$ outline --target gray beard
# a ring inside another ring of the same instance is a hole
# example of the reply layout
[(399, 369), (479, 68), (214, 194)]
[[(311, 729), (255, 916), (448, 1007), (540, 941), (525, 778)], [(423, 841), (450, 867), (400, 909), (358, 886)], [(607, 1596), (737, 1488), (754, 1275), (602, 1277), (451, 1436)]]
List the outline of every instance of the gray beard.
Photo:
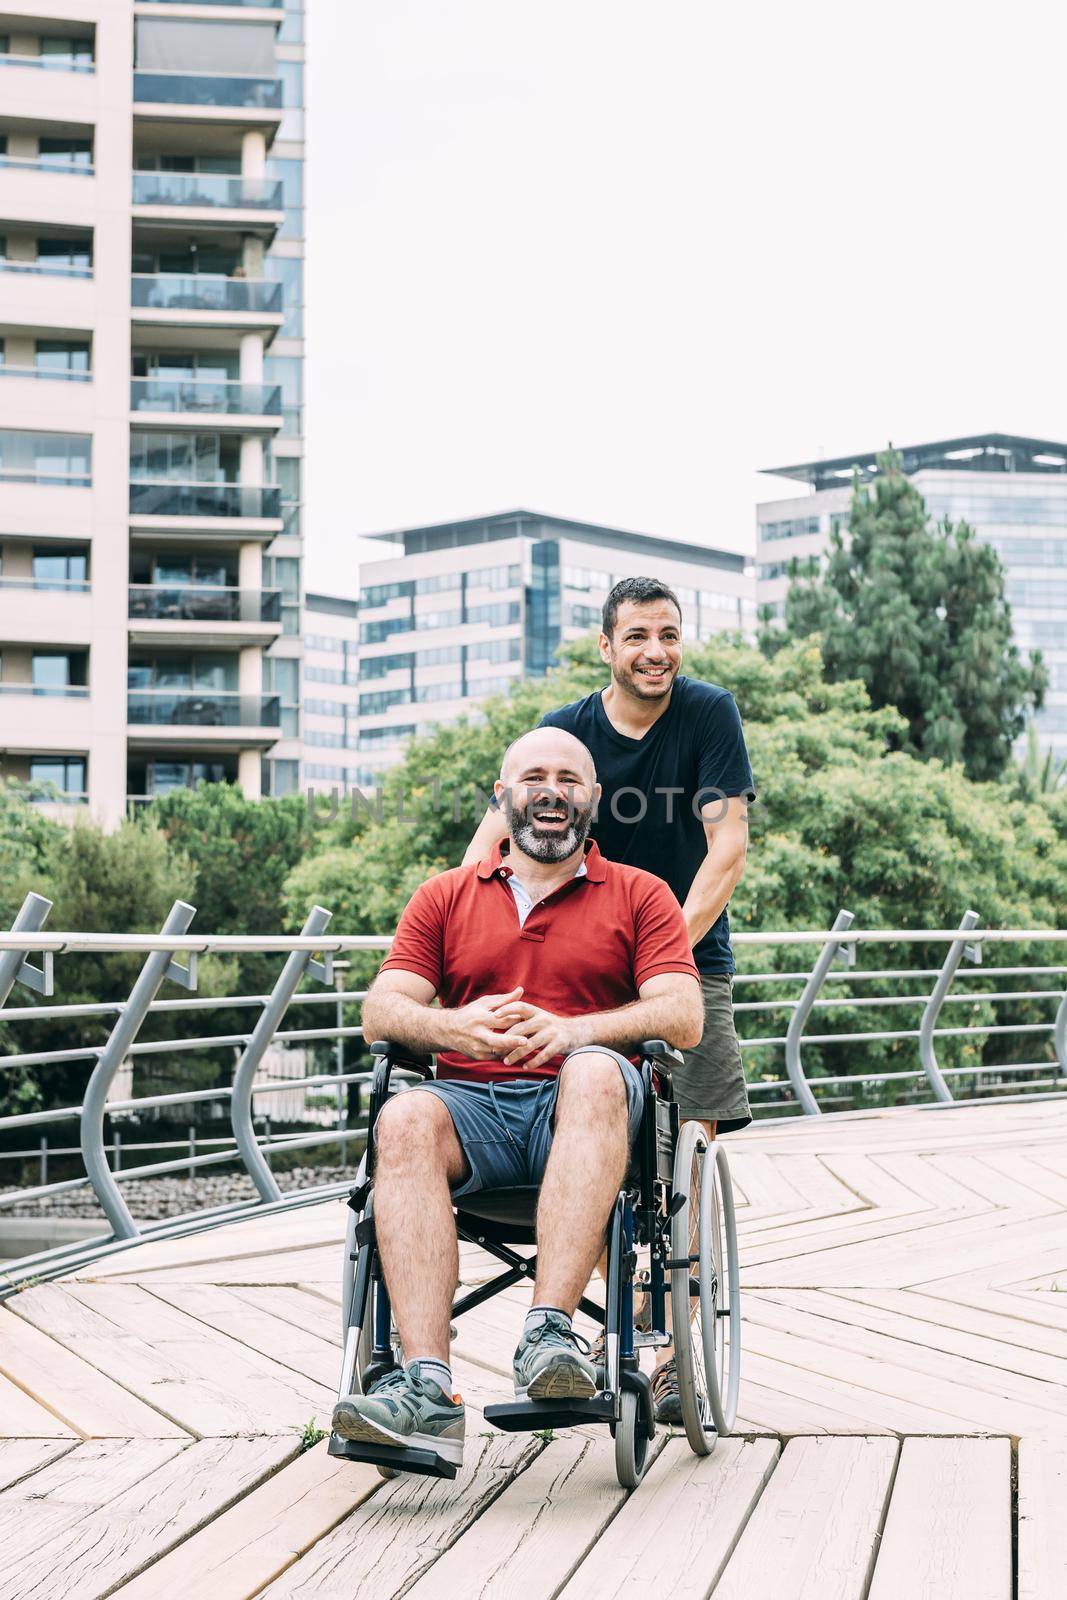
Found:
[(510, 835), (515, 846), (525, 855), (543, 863), (559, 862), (570, 856), (584, 843), (592, 823), (592, 808), (575, 812), (573, 822), (562, 835), (547, 835), (540, 833), (537, 824), (527, 814), (525, 808), (515, 808), (508, 801), (507, 812)]

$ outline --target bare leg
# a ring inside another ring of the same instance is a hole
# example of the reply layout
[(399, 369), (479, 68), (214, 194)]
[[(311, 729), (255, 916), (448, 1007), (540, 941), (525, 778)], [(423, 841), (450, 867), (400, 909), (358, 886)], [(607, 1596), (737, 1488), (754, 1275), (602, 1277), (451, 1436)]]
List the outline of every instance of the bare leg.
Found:
[(534, 1302), (556, 1306), (572, 1316), (603, 1248), (606, 1224), (625, 1175), (628, 1156), (627, 1094), (618, 1063), (611, 1057), (589, 1049), (570, 1059), (562, 1070), (556, 1105), (553, 1141), (542, 1184), (537, 1214), (538, 1269), (534, 1293)]
[(437, 1095), (412, 1090), (401, 1093), (387, 1103), (377, 1124), (374, 1210), (377, 1241), (399, 1335), (407, 1359), (426, 1358), (449, 1363), (450, 1314), (458, 1272), (458, 1246), (449, 1186), (460, 1182), (468, 1169), (449, 1112)]

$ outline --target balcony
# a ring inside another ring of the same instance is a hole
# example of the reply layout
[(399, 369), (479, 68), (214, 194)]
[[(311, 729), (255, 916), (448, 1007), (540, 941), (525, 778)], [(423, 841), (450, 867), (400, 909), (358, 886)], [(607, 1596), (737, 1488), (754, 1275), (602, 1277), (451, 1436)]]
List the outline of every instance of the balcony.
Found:
[(35, 380), (60, 381), (83, 383), (92, 382), (92, 371), (67, 368), (51, 368), (39, 366), (19, 366), (7, 364), (0, 356), (0, 376)]
[(180, 586), (131, 584), (129, 588), (129, 635), (131, 647), (181, 643), (199, 647), (270, 646), (282, 633), (280, 590), (197, 585)]
[(140, 516), (225, 519), (281, 520), (280, 488), (262, 487), (230, 483), (134, 482), (130, 484), (129, 506), (131, 515)]
[(89, 581), (82, 580), (5, 577), (0, 576), (0, 594), (8, 590), (24, 593), (34, 591), (42, 591), (66, 594), (86, 594), (90, 592)]
[(137, 70), (133, 76), (133, 97), (135, 104), (186, 105), (229, 108), (246, 108), (282, 111), (282, 87), (280, 79), (222, 74), (188, 74)]
[(90, 164), (79, 164), (73, 161), (51, 160), (44, 158), (16, 158), (0, 154), (0, 170), (19, 170), (42, 174), (91, 177), (95, 175), (95, 168)]
[(132, 174), (132, 200), (134, 205), (259, 210), (281, 212), (283, 208), (283, 187), (280, 180), (211, 174), (141, 171)]
[[(145, 690), (128, 692), (128, 724), (136, 727), (199, 729), (211, 728), (277, 730), (280, 726), (280, 700), (278, 696), (249, 695), (234, 691), (197, 691), (193, 689), (173, 690)], [(278, 736), (275, 730), (272, 740)]]
[(23, 261), (0, 257), (0, 272), (19, 274), (26, 276), (41, 276), (91, 279), (93, 275), (92, 265), (80, 264), (53, 263), (48, 261)]
[(258, 279), (244, 279), (204, 274), (155, 274), (133, 276), (131, 291), (131, 305), (136, 308), (233, 312), (255, 312), (280, 316), (283, 308), (283, 287), (280, 282)]
[(95, 65), (93, 61), (79, 60), (59, 55), (15, 53), (6, 51), (0, 53), (0, 66), (14, 66), (72, 73), (91, 74), (95, 72)]
[(54, 684), (36, 684), (29, 682), (0, 682), (0, 696), (6, 697), (11, 696), (56, 699), (87, 698), (89, 694), (88, 685)]
[(221, 416), (268, 417), (282, 421), (281, 386), (243, 383), (237, 380), (191, 380), (154, 377), (132, 379), (131, 384), (131, 411), (172, 415), (185, 414), (195, 418), (205, 415)]

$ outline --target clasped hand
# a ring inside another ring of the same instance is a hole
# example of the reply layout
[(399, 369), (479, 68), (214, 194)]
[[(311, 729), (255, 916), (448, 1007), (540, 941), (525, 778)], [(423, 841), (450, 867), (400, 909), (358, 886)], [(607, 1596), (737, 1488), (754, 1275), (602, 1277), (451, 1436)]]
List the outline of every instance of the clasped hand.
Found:
[(497, 1059), (510, 1066), (522, 1062), (526, 1069), (537, 1069), (555, 1056), (563, 1056), (583, 1042), (579, 1036), (580, 1018), (563, 1018), (522, 1000), (522, 986), (507, 993), (482, 997), (455, 1011), (453, 1021), (455, 1046), (474, 1060)]

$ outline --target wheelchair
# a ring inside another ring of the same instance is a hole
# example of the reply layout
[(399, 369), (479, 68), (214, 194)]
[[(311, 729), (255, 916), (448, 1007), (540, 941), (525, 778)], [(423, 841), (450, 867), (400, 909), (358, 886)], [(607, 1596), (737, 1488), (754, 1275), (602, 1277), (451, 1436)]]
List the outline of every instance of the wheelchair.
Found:
[[(628, 1172), (607, 1224), (607, 1271), (604, 1308), (583, 1295), (579, 1308), (605, 1330), (604, 1388), (588, 1400), (511, 1400), (484, 1407), (485, 1420), (502, 1431), (531, 1431), (605, 1423), (613, 1436), (616, 1474), (622, 1487), (635, 1488), (642, 1478), (656, 1424), (649, 1376), (640, 1368), (640, 1349), (673, 1346), (686, 1439), (696, 1455), (707, 1455), (735, 1423), (739, 1388), (741, 1342), (739, 1273), (734, 1202), (726, 1152), (694, 1121), (679, 1128), (678, 1108), (670, 1093), (670, 1070), (682, 1057), (662, 1040), (650, 1040), (642, 1044), (643, 1113)], [(343, 1364), (337, 1397), (364, 1392), (402, 1360), (376, 1241), (373, 1211), (374, 1126), (389, 1095), (394, 1068), (425, 1080), (433, 1077), (432, 1058), (379, 1041), (371, 1045), (374, 1061), (367, 1151), (349, 1197), (342, 1297)], [(517, 1249), (534, 1245), (537, 1186), (464, 1195), (455, 1208), (458, 1237), (490, 1253), (505, 1269), (489, 1281), (457, 1296), (451, 1311), (454, 1320), (516, 1283), (535, 1280), (536, 1258)], [(385, 1478), (402, 1471), (454, 1479), (459, 1469), (430, 1449), (399, 1448), (346, 1440), (332, 1432), (328, 1449), (331, 1456), (374, 1463)], [(645, 1291), (651, 1315), (650, 1329), (635, 1327), (635, 1289)], [(648, 1266), (639, 1271), (639, 1249), (647, 1253)]]

